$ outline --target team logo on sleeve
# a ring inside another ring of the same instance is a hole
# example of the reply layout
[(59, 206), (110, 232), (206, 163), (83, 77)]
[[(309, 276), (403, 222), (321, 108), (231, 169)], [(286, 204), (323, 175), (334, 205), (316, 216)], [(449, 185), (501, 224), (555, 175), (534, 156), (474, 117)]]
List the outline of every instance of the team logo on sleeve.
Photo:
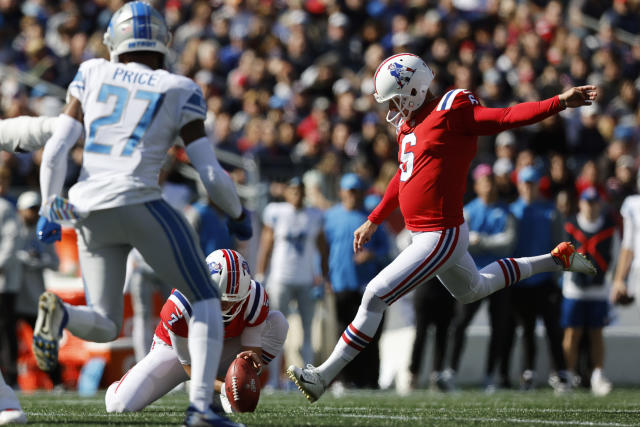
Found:
[(396, 62), (391, 62), (388, 67), (390, 73), (395, 79), (397, 83), (399, 88), (402, 89), (410, 80), (416, 70), (415, 68), (408, 67)]

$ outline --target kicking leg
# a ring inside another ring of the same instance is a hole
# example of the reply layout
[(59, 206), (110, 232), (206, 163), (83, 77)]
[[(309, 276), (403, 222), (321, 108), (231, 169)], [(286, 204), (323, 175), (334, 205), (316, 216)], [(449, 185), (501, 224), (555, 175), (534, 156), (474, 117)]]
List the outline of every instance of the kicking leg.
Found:
[(328, 359), (317, 368), (309, 367), (303, 370), (294, 366), (290, 366), (287, 373), (311, 403), (316, 401), (324, 391), (326, 387), (346, 365), (370, 343), (380, 324), (385, 309), (398, 299), (418, 286), (427, 282), (439, 269), (448, 267), (457, 244), (459, 235), (459, 227), (442, 231), (417, 233), (413, 237), (412, 244), (401, 253), (368, 284), (364, 293), (361, 304), (354, 320), (348, 325)]

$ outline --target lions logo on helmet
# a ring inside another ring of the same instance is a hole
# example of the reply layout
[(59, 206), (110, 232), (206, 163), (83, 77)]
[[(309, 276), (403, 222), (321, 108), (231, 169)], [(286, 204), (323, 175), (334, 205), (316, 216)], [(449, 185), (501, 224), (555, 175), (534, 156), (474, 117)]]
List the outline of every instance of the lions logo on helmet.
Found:
[(104, 35), (103, 41), (109, 50), (112, 63), (117, 61), (120, 54), (128, 52), (143, 51), (152, 51), (166, 55), (171, 38), (167, 25), (162, 15), (155, 9), (148, 4), (140, 1), (135, 1), (126, 4), (116, 11), (110, 20), (108, 28)]
[(401, 89), (409, 82), (415, 71), (414, 68), (404, 66), (396, 62), (391, 62), (388, 67), (391, 75), (395, 78), (399, 88)]
[(223, 320), (228, 323), (235, 318), (241, 310), (244, 302), (249, 295), (251, 287), (251, 277), (248, 264), (241, 254), (231, 249), (221, 249), (213, 252), (207, 256), (206, 260), (213, 281), (219, 291), (221, 301), (224, 303), (234, 303), (223, 309)]

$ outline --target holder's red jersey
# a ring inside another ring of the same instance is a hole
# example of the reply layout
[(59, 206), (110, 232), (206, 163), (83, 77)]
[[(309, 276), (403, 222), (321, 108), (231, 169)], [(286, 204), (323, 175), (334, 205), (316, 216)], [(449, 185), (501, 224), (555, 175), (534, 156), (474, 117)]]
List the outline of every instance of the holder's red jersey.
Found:
[(400, 164), (398, 171), (389, 184), (382, 201), (369, 216), (370, 221), (379, 224), (399, 205), (405, 220), (406, 228), (412, 231), (431, 231), (451, 228), (463, 223), (463, 199), (469, 167), (477, 149), (477, 136), (494, 134), (501, 131), (538, 122), (562, 110), (558, 96), (542, 101), (518, 104), (508, 108), (486, 108), (481, 106), (476, 98), (469, 90), (455, 89), (438, 98), (428, 102), (414, 113), (413, 117), (400, 127), (397, 138), (400, 148), (398, 157)]
[[(242, 334), (245, 328), (256, 326), (264, 322), (268, 315), (269, 311), (269, 306), (268, 295), (260, 283), (252, 280), (249, 295), (242, 304), (244, 305), (237, 316), (229, 322), (224, 322), (224, 339), (236, 337)], [(168, 345), (172, 345), (168, 331), (170, 330), (176, 335), (184, 338), (188, 338), (188, 330), (189, 320), (192, 313), (191, 305), (185, 296), (176, 289), (173, 289), (171, 294), (163, 306), (160, 315), (160, 321), (155, 331), (155, 335)]]

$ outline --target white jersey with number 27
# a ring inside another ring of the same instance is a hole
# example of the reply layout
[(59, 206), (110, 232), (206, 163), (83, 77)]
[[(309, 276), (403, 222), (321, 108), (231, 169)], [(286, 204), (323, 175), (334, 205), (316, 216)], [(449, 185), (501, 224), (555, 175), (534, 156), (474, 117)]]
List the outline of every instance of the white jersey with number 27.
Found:
[(183, 126), (196, 119), (205, 119), (206, 105), (200, 88), (190, 79), (161, 70), (153, 70), (139, 63), (114, 63), (101, 59), (93, 59), (82, 63), (68, 90), (68, 95), (75, 97), (81, 102), (84, 115), (85, 142), (81, 174), (79, 180), (69, 191), (69, 200), (81, 211), (90, 211), (145, 202), (161, 198), (158, 176), (165, 156)]

